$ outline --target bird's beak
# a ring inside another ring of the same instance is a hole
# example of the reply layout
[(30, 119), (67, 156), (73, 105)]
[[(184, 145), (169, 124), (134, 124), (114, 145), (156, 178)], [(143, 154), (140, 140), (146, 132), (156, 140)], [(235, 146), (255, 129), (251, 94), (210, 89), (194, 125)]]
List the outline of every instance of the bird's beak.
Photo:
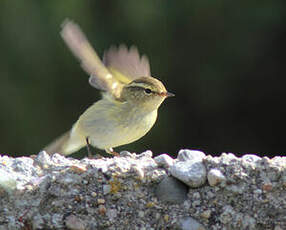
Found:
[(174, 97), (175, 95), (175, 94), (168, 92), (166, 93), (166, 97)]

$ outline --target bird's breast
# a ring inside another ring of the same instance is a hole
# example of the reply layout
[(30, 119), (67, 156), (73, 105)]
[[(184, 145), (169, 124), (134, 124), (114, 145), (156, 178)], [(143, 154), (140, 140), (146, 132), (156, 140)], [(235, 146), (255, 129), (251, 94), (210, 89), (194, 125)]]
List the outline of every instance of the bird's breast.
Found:
[(103, 104), (97, 102), (84, 112), (77, 123), (78, 129), (87, 137), (89, 137), (90, 143), (94, 146), (101, 149), (110, 148), (119, 146), (133, 142), (137, 140), (143, 136), (151, 129), (155, 122), (157, 118), (157, 110), (149, 112), (141, 111), (133, 106), (126, 105), (122, 105), (119, 107), (115, 104)]

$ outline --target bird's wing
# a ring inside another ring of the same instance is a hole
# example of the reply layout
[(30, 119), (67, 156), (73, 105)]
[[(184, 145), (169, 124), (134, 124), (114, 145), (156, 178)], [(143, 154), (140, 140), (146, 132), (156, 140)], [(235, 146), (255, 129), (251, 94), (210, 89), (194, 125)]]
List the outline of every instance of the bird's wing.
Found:
[(105, 52), (103, 58), (103, 62), (105, 65), (117, 80), (125, 84), (127, 84), (133, 80), (140, 77), (146, 76), (150, 76), (150, 67), (148, 59), (144, 54), (141, 58), (138, 50), (135, 46), (131, 46), (130, 50), (123, 44), (118, 47), (113, 46)]
[(81, 30), (79, 26), (73, 22), (67, 19), (62, 25), (61, 35), (63, 39), (67, 45), (71, 50), (73, 52), (74, 56), (78, 58), (80, 62), (83, 69), (91, 76), (89, 80), (90, 84), (94, 87), (101, 90), (108, 92), (116, 98), (119, 98), (122, 85), (112, 74), (106, 67), (102, 62), (95, 51), (92, 47), (84, 34)]

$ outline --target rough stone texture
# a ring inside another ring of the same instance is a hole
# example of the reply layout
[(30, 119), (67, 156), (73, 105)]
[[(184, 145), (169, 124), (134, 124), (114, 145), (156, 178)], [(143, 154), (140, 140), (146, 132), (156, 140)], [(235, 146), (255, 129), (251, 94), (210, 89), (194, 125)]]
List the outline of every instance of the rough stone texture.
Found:
[(205, 157), (206, 156), (205, 153), (201, 152), (202, 151), (194, 150), (183, 149), (179, 151), (177, 159), (180, 161), (186, 161), (201, 162)]
[(162, 154), (154, 158), (155, 161), (159, 167), (161, 166), (167, 169), (171, 167), (174, 163), (174, 159), (169, 156), (170, 155), (164, 154)]
[(177, 203), (178, 204), (182, 203), (187, 199), (188, 189), (187, 185), (184, 184), (175, 178), (170, 176), (166, 176), (156, 187), (155, 193), (158, 198), (160, 201), (164, 201), (176, 204)]
[(200, 186), (204, 184), (206, 180), (206, 176), (207, 174), (205, 166), (203, 163), (203, 158), (204, 160), (205, 154), (202, 152), (198, 151), (184, 150), (179, 151), (179, 152), (177, 161), (172, 165), (171, 164), (170, 171), (171, 175), (180, 180), (191, 187), (195, 188)]
[[(96, 159), (86, 159), (78, 160), (55, 154), (51, 157), (42, 151), (35, 159), (29, 157), (13, 158), (6, 156), (0, 156), (0, 230), (22, 229), (26, 230), (37, 229), (71, 229), (75, 230), (108, 229), (136, 229), (140, 230), (149, 229), (208, 229), (219, 230), (236, 229), (275, 230), (286, 229), (286, 157), (262, 158), (252, 155), (246, 155), (241, 158), (237, 158), (232, 154), (223, 154), (219, 157), (206, 156), (199, 152), (199, 162), (203, 165), (208, 176), (212, 177), (211, 187), (206, 179), (199, 187), (187, 187), (188, 193), (178, 204), (162, 200), (158, 191), (163, 184), (162, 192), (177, 194), (175, 178), (170, 177), (172, 165), (165, 162), (173, 162), (168, 157), (164, 156), (165, 160), (159, 159), (158, 164), (152, 157), (152, 153), (148, 151), (138, 155), (123, 151), (120, 157)], [(174, 165), (180, 162), (190, 162), (194, 160), (195, 151), (181, 150), (178, 159), (173, 159)], [(168, 188), (167, 178), (172, 178)]]
[(220, 170), (216, 169), (211, 169), (208, 173), (208, 175), (207, 176), (209, 185), (214, 186), (220, 183), (224, 183), (226, 180), (225, 176), (224, 176)]

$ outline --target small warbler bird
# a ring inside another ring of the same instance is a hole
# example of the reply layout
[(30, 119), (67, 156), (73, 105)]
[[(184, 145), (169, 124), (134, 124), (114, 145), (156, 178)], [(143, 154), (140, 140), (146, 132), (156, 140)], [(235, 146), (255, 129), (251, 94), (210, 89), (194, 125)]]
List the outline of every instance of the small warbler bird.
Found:
[(174, 95), (168, 92), (161, 81), (151, 77), (148, 58), (145, 56), (140, 57), (137, 48), (133, 46), (129, 49), (124, 45), (120, 45), (119, 48), (112, 47), (104, 53), (102, 62), (77, 24), (67, 19), (62, 26), (61, 36), (73, 53), (79, 60), (84, 70), (90, 75), (89, 82), (92, 86), (102, 91), (102, 99), (98, 101), (88, 108), (79, 118), (73, 126), (71, 130), (61, 136), (44, 149), (50, 154), (57, 153), (68, 155), (78, 150), (87, 145), (89, 151), (89, 144), (99, 149), (104, 149), (108, 154), (118, 155), (112, 148), (133, 142), (144, 136), (151, 128), (154, 124), (157, 118), (157, 111), (162, 102), (168, 97)]

